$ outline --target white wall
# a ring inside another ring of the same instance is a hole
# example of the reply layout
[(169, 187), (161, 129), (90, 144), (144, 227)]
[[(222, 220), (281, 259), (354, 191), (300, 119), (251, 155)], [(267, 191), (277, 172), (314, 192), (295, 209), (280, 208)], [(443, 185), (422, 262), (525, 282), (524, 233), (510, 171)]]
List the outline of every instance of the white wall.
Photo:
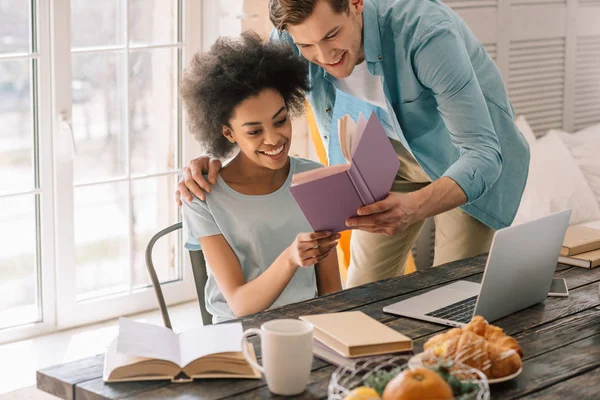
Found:
[(447, 4), (457, 11), (480, 39), (497, 62), (508, 88), (509, 95), (517, 114), (524, 114), (537, 134), (542, 134), (551, 128), (561, 128), (567, 131), (574, 131), (600, 121), (600, 0), (465, 0), (461, 1), (447, 0)]

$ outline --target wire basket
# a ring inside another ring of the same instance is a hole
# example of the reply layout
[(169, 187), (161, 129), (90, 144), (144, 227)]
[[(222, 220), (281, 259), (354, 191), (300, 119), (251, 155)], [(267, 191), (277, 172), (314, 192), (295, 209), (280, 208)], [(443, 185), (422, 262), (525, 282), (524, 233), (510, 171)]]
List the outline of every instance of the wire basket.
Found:
[(464, 382), (468, 382), (476, 384), (478, 389), (473, 391), (458, 398), (458, 400), (489, 400), (490, 396), (489, 381), (485, 374), (479, 370), (453, 360), (434, 356), (431, 352), (427, 351), (416, 355), (408, 361), (408, 368), (413, 369), (421, 367), (430, 368), (441, 363), (448, 367), (450, 374)]
[(340, 367), (333, 373), (328, 386), (328, 400), (343, 400), (352, 389), (364, 385), (364, 380), (379, 370), (390, 370), (397, 367), (401, 367), (408, 368), (408, 361), (410, 357), (405, 355), (401, 356), (388, 356), (390, 355), (365, 359), (367, 360), (359, 362), (354, 370), (347, 367)]
[(489, 400), (490, 396), (489, 384), (487, 378), (484, 374), (477, 370), (464, 365), (450, 361), (416, 356), (411, 358), (405, 355), (390, 356), (388, 355), (369, 359), (359, 362), (354, 370), (347, 367), (339, 367), (332, 375), (328, 387), (328, 400), (342, 400), (355, 388), (364, 385), (364, 380), (378, 371), (383, 370), (389, 371), (397, 367), (413, 369), (419, 367), (432, 367), (437, 362), (442, 361), (448, 365), (451, 364), (450, 373), (463, 381), (468, 381), (477, 385), (477, 389), (458, 398), (458, 400)]

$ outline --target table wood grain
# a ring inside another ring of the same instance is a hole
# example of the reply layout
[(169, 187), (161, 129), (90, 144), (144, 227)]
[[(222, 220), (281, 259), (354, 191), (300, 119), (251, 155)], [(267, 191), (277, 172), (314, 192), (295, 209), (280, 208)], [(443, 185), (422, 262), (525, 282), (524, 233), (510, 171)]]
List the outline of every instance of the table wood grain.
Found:
[[(492, 399), (600, 399), (600, 303), (598, 289), (600, 278), (600, 268), (590, 270), (558, 264), (555, 276), (566, 278), (570, 293), (568, 298), (549, 298), (544, 302), (494, 322), (519, 341), (524, 353), (522, 374), (511, 381), (491, 386)], [(384, 306), (457, 280), (481, 281), (487, 255), (481, 255), (412, 274), (373, 283), (303, 302), (256, 314), (240, 319), (245, 329), (259, 326), (264, 322), (278, 318), (294, 318), (302, 315), (353, 310), (359, 310), (412, 338), (415, 345), (415, 352), (420, 352), (426, 340), (448, 327), (383, 313)], [(95, 399), (262, 399), (279, 398), (269, 392), (264, 380), (237, 380), (231, 379), (203, 380), (182, 384), (156, 381), (106, 384), (102, 380), (103, 354), (93, 357), (37, 371), (37, 388), (64, 399), (86, 400)], [(336, 367), (314, 358), (308, 389), (296, 399), (325, 399), (330, 378)], [(259, 359), (260, 349), (257, 339), (253, 339)]]

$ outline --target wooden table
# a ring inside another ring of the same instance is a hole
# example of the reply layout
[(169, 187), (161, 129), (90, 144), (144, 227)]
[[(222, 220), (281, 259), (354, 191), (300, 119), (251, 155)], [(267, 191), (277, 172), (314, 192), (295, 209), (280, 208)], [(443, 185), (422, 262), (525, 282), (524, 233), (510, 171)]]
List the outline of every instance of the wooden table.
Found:
[[(548, 298), (545, 302), (495, 322), (519, 341), (525, 353), (523, 374), (511, 381), (491, 386), (492, 399), (530, 398), (535, 399), (600, 399), (600, 304), (598, 290), (600, 268), (590, 270), (558, 264), (556, 276), (566, 278), (570, 292), (569, 298)], [(416, 352), (420, 352), (425, 341), (434, 334), (447, 328), (443, 326), (394, 316), (381, 312), (384, 306), (444, 284), (463, 279), (480, 282), (487, 256), (480, 256), (409, 275), (369, 284), (313, 300), (241, 318), (244, 328), (257, 327), (262, 323), (275, 318), (294, 317), (308, 314), (354, 310), (360, 310), (414, 339)], [(273, 398), (263, 380), (206, 380), (183, 384), (172, 384), (164, 381), (106, 384), (102, 381), (103, 354), (93, 357), (37, 371), (37, 388), (64, 399), (258, 399)], [(327, 395), (327, 386), (335, 367), (315, 358), (308, 388), (298, 399), (324, 399)], [(260, 357), (260, 346), (255, 347)]]

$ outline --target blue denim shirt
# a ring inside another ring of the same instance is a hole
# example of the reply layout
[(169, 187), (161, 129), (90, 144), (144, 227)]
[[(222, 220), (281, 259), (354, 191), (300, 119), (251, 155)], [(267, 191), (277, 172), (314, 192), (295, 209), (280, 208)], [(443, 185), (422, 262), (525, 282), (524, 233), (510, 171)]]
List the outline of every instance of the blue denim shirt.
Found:
[[(514, 111), (508, 97), (500, 72), (481, 44), (462, 19), (449, 8), (437, 0), (365, 0), (363, 16), (364, 51), (368, 69), (371, 74), (383, 77), (384, 89), (389, 107), (395, 114), (392, 122), (397, 124), (393, 130), (388, 130), (388, 136), (401, 142), (412, 154), (429, 177), (434, 181), (445, 175), (454, 180), (465, 191), (468, 201), (460, 208), (495, 230), (511, 225), (514, 218), (526, 183), (530, 156), (527, 142), (514, 123)], [(356, 118), (359, 112), (365, 113), (365, 104), (349, 95), (343, 96), (334, 86), (335, 78), (313, 63), (308, 69), (312, 89), (308, 96), (330, 161), (341, 160), (336, 128), (335, 118), (347, 113)], [(273, 30), (271, 39), (287, 41), (300, 54), (288, 33)]]

